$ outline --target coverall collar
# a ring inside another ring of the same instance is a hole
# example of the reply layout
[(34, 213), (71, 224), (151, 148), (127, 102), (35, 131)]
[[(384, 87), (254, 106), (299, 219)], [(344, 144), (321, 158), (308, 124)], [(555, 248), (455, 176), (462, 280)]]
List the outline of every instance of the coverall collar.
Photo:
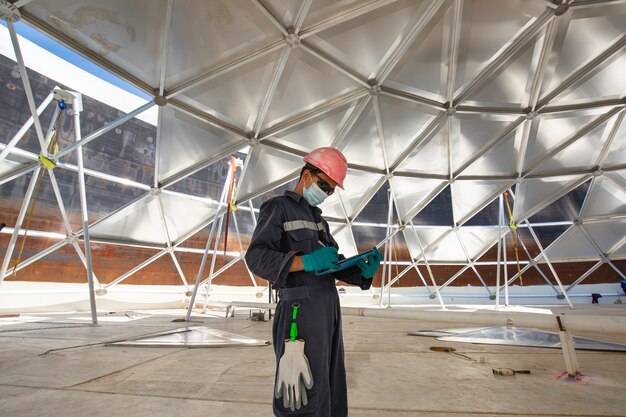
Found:
[(290, 197), (291, 198), (298, 203), (310, 208), (315, 212), (321, 215), (322, 211), (319, 207), (314, 207), (308, 204), (308, 203), (304, 198), (304, 197), (290, 190), (288, 190), (284, 192), (284, 196)]

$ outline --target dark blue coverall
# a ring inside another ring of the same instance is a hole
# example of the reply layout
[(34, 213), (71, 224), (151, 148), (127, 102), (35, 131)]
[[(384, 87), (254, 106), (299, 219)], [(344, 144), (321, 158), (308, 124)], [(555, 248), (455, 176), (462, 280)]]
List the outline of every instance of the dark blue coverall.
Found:
[(297, 320), (299, 337), (305, 341), (305, 354), (309, 360), (314, 382), (313, 387), (307, 391), (308, 405), (294, 412), (284, 408), (282, 398), (274, 401), (273, 408), (276, 416), (344, 417), (348, 415), (348, 405), (340, 304), (335, 282), (335, 278), (368, 290), (372, 281), (361, 276), (359, 268), (355, 266), (334, 275), (316, 276), (314, 272), (288, 272), (294, 257), (313, 252), (321, 247), (320, 242), (325, 246), (339, 247), (330, 234), (328, 224), (321, 216), (321, 209), (309, 205), (303, 197), (292, 191), (288, 191), (283, 195), (269, 200), (261, 206), (258, 223), (245, 256), (246, 263), (253, 273), (271, 282), (279, 291), (279, 299), (273, 325), (273, 341), (277, 363), (277, 367), (284, 350), (284, 341), (289, 338), (293, 304), (299, 304)]

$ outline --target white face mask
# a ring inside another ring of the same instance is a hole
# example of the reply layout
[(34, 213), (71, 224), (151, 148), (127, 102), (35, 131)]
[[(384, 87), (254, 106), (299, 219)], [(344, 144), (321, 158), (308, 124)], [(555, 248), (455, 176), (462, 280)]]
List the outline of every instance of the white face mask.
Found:
[(328, 196), (314, 181), (311, 186), (307, 188), (305, 185), (303, 188), (303, 196), (308, 203), (312, 206), (315, 207), (322, 203)]

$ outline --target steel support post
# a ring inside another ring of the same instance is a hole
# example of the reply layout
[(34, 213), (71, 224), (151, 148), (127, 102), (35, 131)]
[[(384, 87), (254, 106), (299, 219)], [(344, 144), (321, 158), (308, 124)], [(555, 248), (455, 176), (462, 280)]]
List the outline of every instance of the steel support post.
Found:
[(502, 230), (503, 206), (503, 197), (501, 193), (499, 196), (498, 227), (498, 233), (497, 256), (496, 284), (496, 300), (495, 298), (496, 305), (496, 309), (498, 309), (500, 305), (500, 286), (501, 262), (501, 252)]
[(81, 143), (80, 116), (80, 109), (75, 102), (73, 107), (74, 117), (74, 127), (75, 143), (77, 144), (76, 151), (78, 171), (80, 201), (81, 207), (83, 226), (83, 236), (87, 266), (87, 273), (92, 324), (98, 325), (95, 295), (94, 280), (91, 250), (89, 236), (89, 227), (88, 210), (86, 198), (86, 190), (84, 169), (83, 162), (83, 155)]
[(228, 189), (227, 185), (231, 181), (232, 169), (231, 167), (228, 172), (228, 173), (220, 199), (215, 213), (207, 242), (197, 276), (185, 319), (188, 323), (190, 320), (191, 313), (194, 307), (196, 297), (205, 266), (208, 254), (213, 238), (217, 222), (218, 215), (227, 197)]
[[(505, 300), (505, 304), (507, 307), (510, 303), (509, 297), (508, 276), (508, 259), (506, 239), (508, 234), (507, 232), (502, 238), (502, 249), (504, 281)], [(504, 224), (505, 219), (502, 219)]]
[[(393, 286), (392, 279), (392, 264), (393, 254), (396, 247), (395, 234), (392, 234), (390, 240), (389, 258), (389, 262), (387, 272), (388, 292), (387, 291), (388, 297), (388, 302), (387, 306), (391, 308), (391, 300), (392, 284)], [(393, 199), (390, 197), (390, 204), (392, 204)], [(390, 227), (391, 229), (391, 224)]]
[[(70, 238), (71, 242), (86, 270), (89, 266), (87, 260), (87, 259), (79, 245), (73, 238), (74, 233), (73, 233), (67, 212), (64, 204), (62, 198), (56, 177), (53, 170), (47, 169), (58, 205), (67, 231), (68, 238)], [(101, 285), (95, 273), (93, 273), (94, 283), (101, 289)]]
[[(224, 218), (226, 215), (224, 212), (219, 218), (219, 224), (217, 227), (217, 232), (215, 236), (215, 242), (213, 251), (212, 255), (210, 268), (208, 281), (206, 285), (204, 296), (203, 312), (205, 312), (211, 287), (213, 277), (217, 258), (217, 254), (219, 250), (219, 246), (220, 238), (224, 224)], [(230, 204), (227, 201), (226, 204)]]
[[(382, 308), (383, 306), (383, 301), (385, 285), (387, 274), (387, 269), (390, 268), (389, 262), (390, 260), (389, 251), (390, 253), (390, 245), (389, 241), (393, 211), (393, 206), (390, 201), (392, 199), (389, 188), (387, 193), (388, 199), (388, 210), (387, 223), (385, 245), (383, 261), (383, 269), (381, 277), (380, 296), (379, 303), (379, 307)], [(388, 290), (391, 291), (391, 289)]]

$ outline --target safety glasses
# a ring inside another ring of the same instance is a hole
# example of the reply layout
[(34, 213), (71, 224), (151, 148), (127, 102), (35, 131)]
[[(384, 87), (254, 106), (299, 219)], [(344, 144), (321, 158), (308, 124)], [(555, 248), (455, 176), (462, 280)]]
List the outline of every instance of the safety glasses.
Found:
[(333, 194), (334, 193), (334, 189), (324, 180), (316, 174), (315, 175), (318, 179), (317, 184), (321, 190), (327, 194), (329, 196)]

